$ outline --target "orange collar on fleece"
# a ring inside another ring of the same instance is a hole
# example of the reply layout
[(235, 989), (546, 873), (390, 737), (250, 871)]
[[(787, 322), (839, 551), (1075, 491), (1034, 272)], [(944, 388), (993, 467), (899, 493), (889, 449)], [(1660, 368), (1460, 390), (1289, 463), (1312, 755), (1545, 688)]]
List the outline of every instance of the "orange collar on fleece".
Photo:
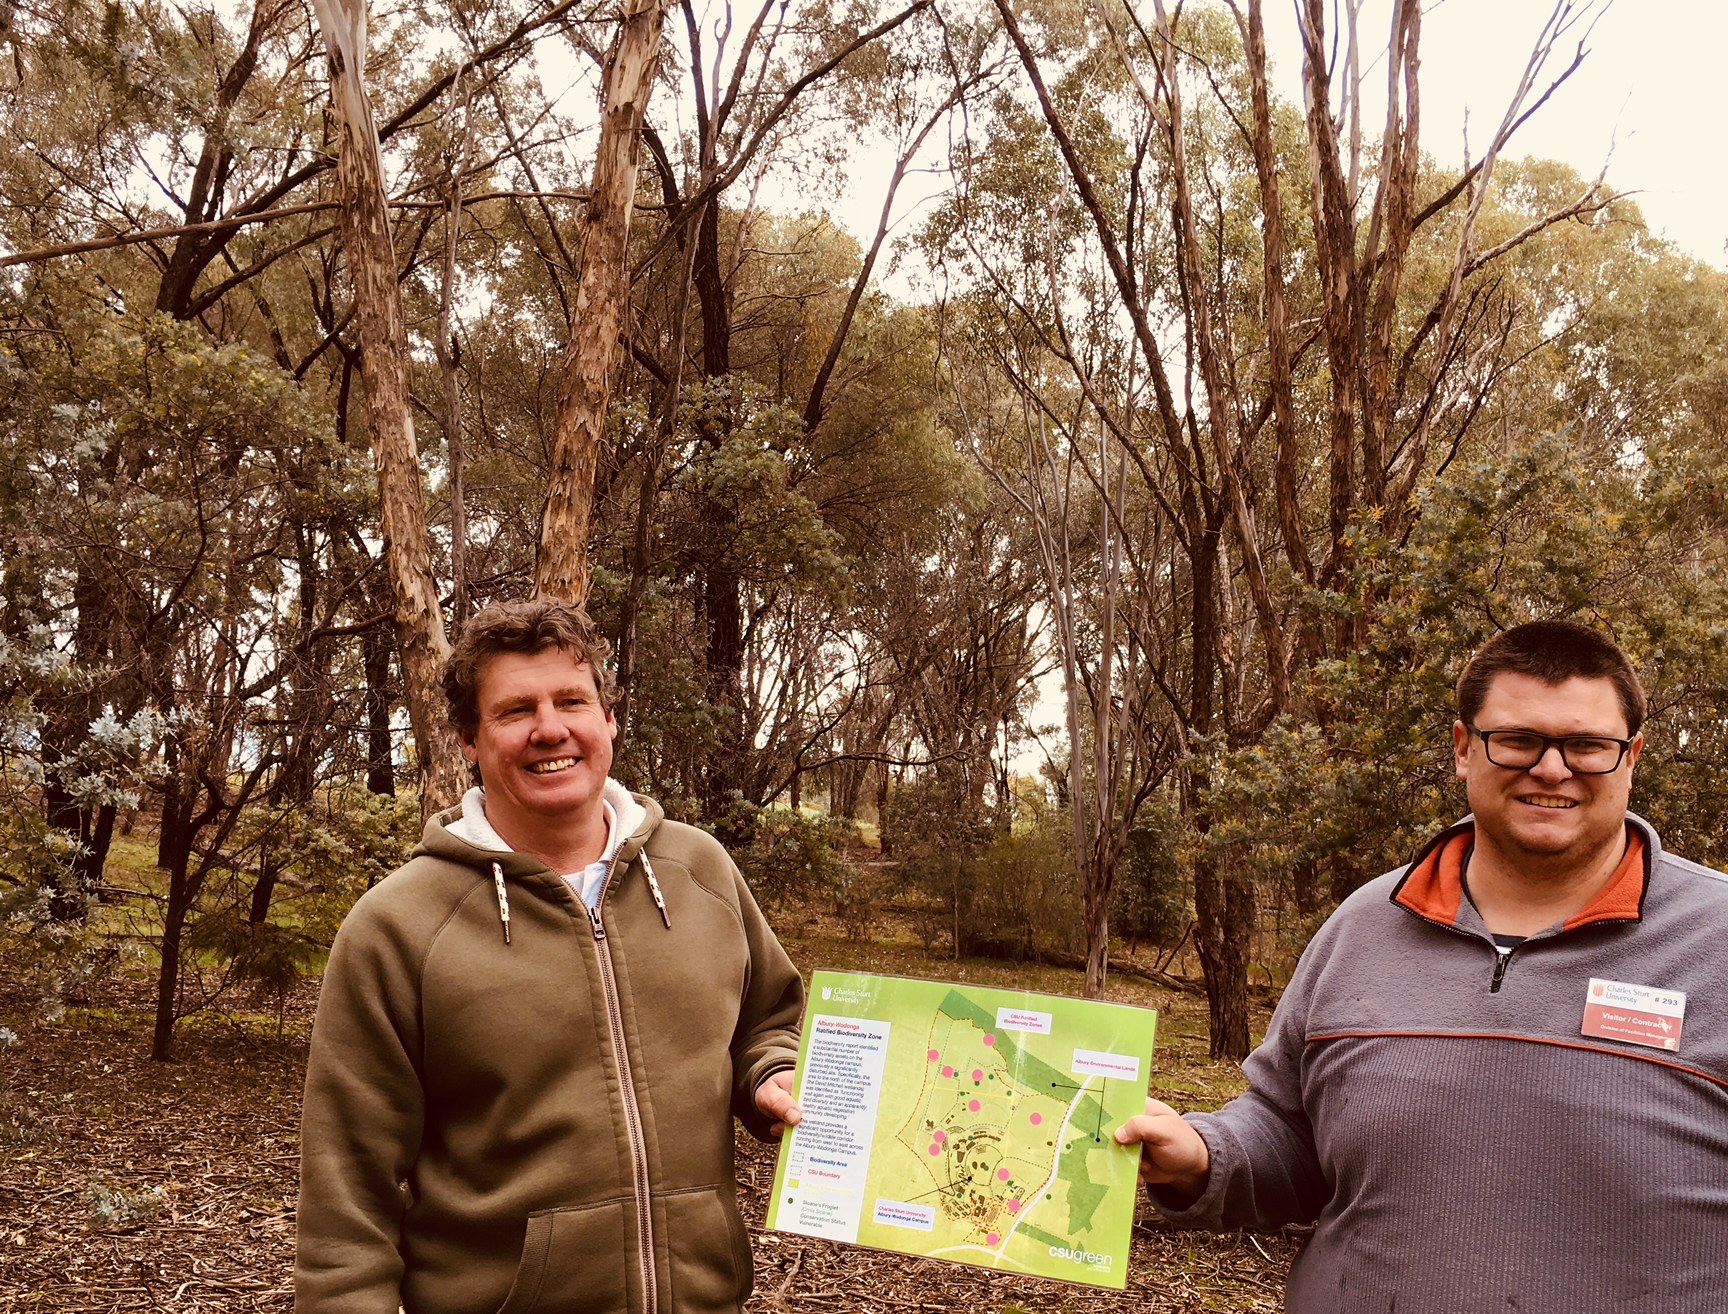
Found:
[[(1446, 832), (1419, 857), (1393, 892), (1392, 901), (1421, 917), (1447, 925), (1455, 925), (1464, 897), (1463, 871), (1474, 844), (1474, 825), (1466, 824)], [(1598, 922), (1639, 920), (1647, 879), (1647, 845), (1640, 831), (1628, 824), (1626, 851), (1609, 881), (1586, 906), (1567, 918), (1562, 929), (1569, 930)]]

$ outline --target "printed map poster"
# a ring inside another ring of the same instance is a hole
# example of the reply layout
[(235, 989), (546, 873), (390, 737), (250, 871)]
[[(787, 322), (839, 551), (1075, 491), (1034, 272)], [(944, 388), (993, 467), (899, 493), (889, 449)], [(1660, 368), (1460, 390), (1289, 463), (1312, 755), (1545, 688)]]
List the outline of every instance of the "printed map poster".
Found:
[(862, 974), (815, 972), (804, 1027), (796, 1091), (806, 1118), (783, 1139), (767, 1223), (776, 1230), (1122, 1290), (1137, 1192), (1138, 1147), (1121, 1147), (1111, 1134), (1124, 1120), (1143, 1111), (1156, 1023), (1153, 1010), (993, 988)]

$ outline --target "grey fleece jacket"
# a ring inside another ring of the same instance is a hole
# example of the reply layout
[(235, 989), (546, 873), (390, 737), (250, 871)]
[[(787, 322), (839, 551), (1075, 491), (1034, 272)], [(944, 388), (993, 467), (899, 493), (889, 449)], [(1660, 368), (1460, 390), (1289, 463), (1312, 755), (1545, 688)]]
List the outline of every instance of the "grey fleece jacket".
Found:
[[(1268, 1228), (1301, 1221), (1318, 1225), (1290, 1272), (1287, 1314), (1721, 1314), (1728, 1309), (1728, 877), (1666, 853), (1649, 824), (1629, 816), (1629, 854), (1610, 885), (1585, 909), (1500, 958), (1459, 877), (1474, 835), (1469, 819), (1443, 834), (1411, 865), (1380, 877), (1349, 897), (1307, 948), (1262, 1045), (1246, 1061), (1250, 1090), (1215, 1114), (1187, 1115), (1207, 1143), (1213, 1161), (1204, 1194), (1185, 1210), (1164, 1190), (1152, 1194), (1170, 1221), (1214, 1228)], [(1675, 1050), (1585, 1034), (1585, 1011), (1593, 978), (1683, 992), (1687, 1000)]]

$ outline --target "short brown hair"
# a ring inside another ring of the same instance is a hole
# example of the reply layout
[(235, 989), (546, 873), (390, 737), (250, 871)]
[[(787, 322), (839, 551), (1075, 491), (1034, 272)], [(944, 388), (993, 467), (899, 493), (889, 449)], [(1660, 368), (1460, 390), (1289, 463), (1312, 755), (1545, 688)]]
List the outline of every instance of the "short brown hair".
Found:
[(473, 735), (479, 726), (478, 698), (480, 677), (485, 664), (494, 657), (509, 653), (531, 655), (555, 648), (566, 653), (579, 665), (590, 667), (603, 708), (610, 710), (618, 700), (618, 689), (608, 663), (612, 649), (588, 615), (579, 606), (551, 598), (537, 598), (526, 601), (497, 603), (484, 608), (466, 623), (447, 663), (443, 681), (451, 720), (464, 735)]
[(1627, 724), (1629, 736), (1638, 734), (1646, 715), (1647, 696), (1628, 655), (1611, 637), (1588, 626), (1568, 621), (1543, 621), (1520, 625), (1500, 633), (1479, 649), (1467, 664), (1456, 686), (1457, 717), (1466, 725), (1473, 725), (1495, 676), (1503, 672), (1527, 675), (1554, 686), (1573, 678), (1606, 678), (1614, 684)]

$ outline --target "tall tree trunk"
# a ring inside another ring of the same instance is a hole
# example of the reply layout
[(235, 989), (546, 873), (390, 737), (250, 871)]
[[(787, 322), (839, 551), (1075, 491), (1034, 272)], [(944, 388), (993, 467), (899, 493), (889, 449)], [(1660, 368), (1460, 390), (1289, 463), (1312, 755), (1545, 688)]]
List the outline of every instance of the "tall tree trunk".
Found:
[(392, 735), (390, 721), (390, 646), (388, 634), (380, 626), (368, 629), (362, 637), (366, 716), (366, 787), (374, 795), (394, 796), (395, 788)]
[[(1210, 766), (1202, 756), (1195, 755), (1184, 777), (1184, 802), (1200, 840), (1193, 878), (1195, 891), (1195, 939), (1208, 1003), (1211, 1056), (1239, 1061), (1249, 1053), (1247, 985), (1248, 940), (1252, 932), (1252, 888), (1248, 888), (1247, 917), (1241, 916), (1243, 879), (1223, 873), (1205, 841), (1213, 822)], [(1219, 579), (1222, 512), (1209, 507), (1205, 526), (1194, 538), (1192, 614), (1193, 652), (1189, 700), (1194, 734), (1198, 739), (1212, 735), (1216, 718), (1213, 686), (1220, 658)]]
[(1114, 873), (1107, 879), (1100, 870), (1095, 855), (1090, 870), (1081, 873), (1083, 915), (1087, 945), (1085, 961), (1085, 993), (1088, 998), (1102, 998), (1109, 965), (1109, 887)]
[(444, 713), (440, 676), (450, 650), (431, 564), (429, 532), (410, 408), (408, 352), (376, 125), (363, 82), (365, 27), (364, 0), (313, 0), (330, 55), (332, 100), (340, 126), (338, 174), (342, 199), (342, 237), (353, 283), (370, 433), (379, 483), (383, 533), (393, 598), (405, 697), (418, 752), (422, 810), (429, 813), (459, 800), (466, 780), (458, 740)]
[(164, 909), (151, 1054), (153, 1061), (165, 1062), (172, 1059), (174, 1031), (179, 1009), (179, 976), (182, 940), (188, 915), (198, 893), (191, 870), (191, 836), (189, 832), (178, 846), (170, 867), (168, 897)]
[(299, 633), (281, 659), (288, 668), (285, 703), (288, 716), (280, 731), (283, 738), (282, 765), (268, 791), (271, 806), (302, 806), (312, 797), (335, 709), (325, 644), (311, 637), (317, 623), (323, 574), (309, 527), (295, 526), (298, 588), (297, 611)]
[(452, 164), (446, 226), (446, 244), (440, 291), (440, 306), (435, 345), (440, 372), (443, 407), (442, 419), (446, 439), (450, 502), (452, 601), (452, 631), (459, 634), (470, 610), (465, 492), (466, 451), (462, 425), (459, 345), (456, 340), (454, 304), (457, 279), (457, 258), (468, 166), (474, 132), (471, 76), (466, 73), (459, 80), (463, 123), (460, 144)]
[[(169, 874), (169, 888), (164, 910), (151, 1057), (159, 1062), (172, 1059), (175, 1026), (179, 1018), (183, 935), (210, 875), (248, 804), (255, 798), (262, 779), (281, 764), (274, 745), (264, 747), (246, 775), (235, 782), (229, 771), (235, 726), (225, 719), (239, 709), (223, 709), (213, 697), (207, 704), (209, 732), (196, 731), (182, 747), (188, 816), (176, 836), (173, 851), (164, 853)], [(231, 787), (218, 787), (210, 782), (231, 782)], [(269, 893), (266, 889), (263, 908), (267, 911)]]
[(537, 592), (577, 602), (585, 601), (590, 587), (589, 548), (594, 480), (630, 289), (627, 250), (640, 157), (641, 129), (659, 58), (664, 22), (663, 0), (626, 0), (621, 27), (606, 62), (601, 126), (590, 198), (581, 245), (581, 266), (552, 446), (547, 496), (543, 512), (536, 573)]
[[(1249, 1026), (1247, 1002), (1247, 944), (1251, 933), (1254, 904), (1251, 882), (1222, 869), (1213, 854), (1203, 852), (1195, 867), (1196, 944), (1206, 985), (1212, 1058), (1240, 1060), (1249, 1052)], [(1210, 810), (1202, 805), (1195, 824), (1210, 827)], [(1205, 789), (1205, 780), (1196, 782)]]
[[(699, 789), (706, 818), (716, 822), (724, 817), (735, 794), (742, 791), (747, 746), (743, 739), (743, 672), (744, 648), (743, 612), (738, 572), (724, 548), (705, 570), (700, 601), (705, 633), (704, 657), (707, 698), (716, 715), (717, 745), (704, 767)], [(705, 507), (714, 534), (730, 537), (730, 522), (711, 500)]]
[[(46, 775), (42, 788), (48, 825), (73, 837), (79, 847), (63, 875), (55, 871), (48, 877), (49, 914), (55, 921), (84, 922), (88, 913), (88, 892), (101, 883), (112, 834), (112, 817), (104, 826), (100, 812), (72, 793), (69, 761), (88, 737), (89, 727), (102, 707), (106, 690), (100, 685), (79, 685), (44, 700), (48, 715), (42, 731), (42, 752)], [(77, 616), (73, 632), (74, 664), (82, 671), (97, 672), (113, 658), (110, 636), (114, 626), (115, 600), (99, 564), (80, 558), (72, 587)], [(118, 449), (111, 446), (101, 459), (102, 474), (113, 479), (119, 467)]]
[(1280, 179), (1273, 135), (1264, 29), (1263, 0), (1251, 0), (1244, 35), (1250, 73), (1254, 155), (1261, 200), (1264, 254), (1263, 288), (1269, 370), (1267, 386), (1272, 398), (1277, 452), (1275, 484), (1278, 517), (1286, 557), (1293, 571), (1307, 584), (1312, 584), (1314, 571), (1307, 549), (1300, 508), (1302, 450), (1295, 415), (1293, 371), (1288, 308), (1285, 293), (1285, 240)]

